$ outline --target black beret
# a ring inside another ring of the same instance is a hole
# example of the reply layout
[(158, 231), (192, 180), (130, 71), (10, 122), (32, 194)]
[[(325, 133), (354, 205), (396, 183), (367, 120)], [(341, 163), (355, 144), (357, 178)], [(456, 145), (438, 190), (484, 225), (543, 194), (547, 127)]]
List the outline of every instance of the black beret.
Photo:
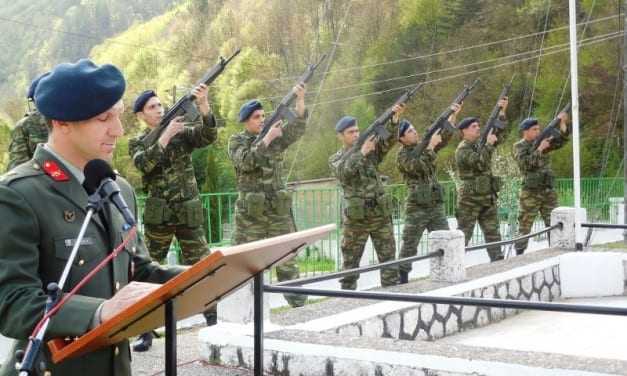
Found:
[(480, 120), (476, 117), (467, 117), (460, 121), (457, 127), (460, 130), (464, 129), (468, 127), (472, 124), (479, 121)]
[(30, 85), (28, 89), (27, 95), (27, 99), (32, 100), (34, 100), (35, 91), (38, 84), (41, 79), (46, 76), (50, 74), (50, 72), (46, 72), (46, 73), (40, 75), (33, 80)]
[(538, 123), (538, 120), (535, 118), (531, 118), (531, 117), (523, 120), (519, 125), (519, 129), (520, 131), (524, 131), (529, 129), (535, 125), (539, 124)]
[(134, 113), (142, 112), (145, 105), (150, 98), (154, 97), (158, 96), (157, 95), (154, 90), (146, 90), (140, 94), (136, 99), (134, 103), (133, 110)]
[(47, 75), (40, 80), (35, 91), (35, 103), (37, 108), (46, 118), (63, 121), (80, 121), (89, 119), (108, 110), (122, 98), (126, 86), (124, 77), (118, 68), (109, 64), (98, 66), (88, 59), (82, 59), (75, 63), (65, 63), (58, 65)]
[(356, 125), (357, 120), (355, 117), (349, 116), (344, 116), (336, 123), (335, 128), (335, 129), (337, 133), (341, 133), (345, 130), (355, 125)]
[(403, 137), (406, 132), (413, 125), (407, 120), (403, 119), (399, 124), (398, 138), (401, 139), (399, 138)]
[(263, 108), (262, 103), (255, 99), (248, 101), (241, 106), (239, 113), (239, 122), (245, 122), (252, 114), (255, 111)]

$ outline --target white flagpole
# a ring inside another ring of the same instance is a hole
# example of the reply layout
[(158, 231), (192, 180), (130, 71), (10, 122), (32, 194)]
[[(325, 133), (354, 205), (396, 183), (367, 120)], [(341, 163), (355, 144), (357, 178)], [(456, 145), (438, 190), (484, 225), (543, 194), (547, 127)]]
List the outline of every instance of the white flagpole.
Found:
[(574, 204), (577, 215), (575, 217), (575, 241), (577, 247), (581, 247), (581, 219), (578, 214), (581, 207), (580, 188), (580, 141), (579, 124), (578, 81), (577, 31), (576, 28), (577, 23), (576, 14), (576, 0), (569, 0), (569, 23), (570, 45), (570, 64), (572, 116), (572, 124), (573, 140), (572, 144), (573, 150), (573, 177), (574, 199)]

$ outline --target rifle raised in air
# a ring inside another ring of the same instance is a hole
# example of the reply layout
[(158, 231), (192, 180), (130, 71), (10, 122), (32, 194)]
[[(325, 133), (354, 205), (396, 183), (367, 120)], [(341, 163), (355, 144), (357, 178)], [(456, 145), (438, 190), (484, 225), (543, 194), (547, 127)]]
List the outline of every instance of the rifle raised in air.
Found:
[[(147, 148), (155, 143), (174, 118), (191, 114), (197, 114), (197, 110), (193, 108), (196, 97), (190, 92), (178, 100), (164, 115), (159, 124), (146, 135), (142, 140)], [(206, 72), (203, 76), (194, 86), (195, 87), (201, 84), (210, 85), (224, 70), (233, 58), (239, 54), (241, 50), (237, 49), (229, 58), (225, 59), (220, 56), (218, 63)], [(197, 119), (185, 119), (188, 121), (194, 121)]]
[(379, 139), (384, 141), (390, 138), (391, 136), (390, 132), (385, 128), (385, 124), (393, 117), (394, 113), (393, 108), (397, 105), (406, 104), (424, 85), (423, 83), (419, 83), (404, 93), (382, 114), (363, 132), (361, 132), (358, 139), (346, 155), (351, 155), (354, 151), (359, 151), (367, 139), (374, 135)]
[[(547, 126), (543, 129), (534, 142), (533, 148), (537, 149), (542, 141), (547, 138), (552, 137), (551, 142), (555, 141), (556, 142), (560, 141), (562, 138), (560, 127), (561, 119), (556, 115)], [(569, 102), (558, 114), (563, 112), (566, 113), (571, 113), (571, 103)]]
[(515, 73), (508, 84), (504, 86), (498, 98), (497, 102), (493, 108), (491, 113), (486, 123), (481, 132), (479, 143), (480, 147), (482, 147), (486, 144), (487, 140), (487, 136), (492, 133), (498, 136), (499, 132), (506, 128), (507, 124), (499, 119), (499, 115), (502, 108), (499, 104), (499, 101), (504, 98), (508, 97), (510, 91), (515, 77)]
[[(289, 108), (296, 98), (296, 94), (291, 88), (290, 91), (281, 101), (271, 116), (265, 119), (261, 130), (254, 142), (255, 144), (261, 141), (269, 131), (272, 125), (281, 120), (286, 120), (289, 122), (293, 121), (298, 116)], [(315, 71), (325, 58), (328, 55), (324, 54), (316, 64), (310, 64), (306, 69), (302, 76), (297, 80), (297, 85), (302, 85), (307, 83), (312, 77)]]
[[(420, 155), (426, 148), (428, 146), (432, 136), (438, 131), (452, 134), (457, 129), (448, 122), (448, 119), (454, 111), (449, 104), (446, 110), (442, 112), (426, 131), (420, 143), (416, 147), (417, 154)], [(465, 85), (462, 91), (455, 98), (452, 103), (459, 105), (470, 95), (480, 80), (476, 79), (470, 86)], [(435, 151), (437, 151), (446, 146), (443, 136), (443, 143), (439, 144)]]

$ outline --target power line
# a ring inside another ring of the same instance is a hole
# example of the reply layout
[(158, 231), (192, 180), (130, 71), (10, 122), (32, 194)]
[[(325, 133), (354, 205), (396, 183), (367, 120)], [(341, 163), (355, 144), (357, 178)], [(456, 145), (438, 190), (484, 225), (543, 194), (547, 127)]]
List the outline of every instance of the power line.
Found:
[[(494, 69), (517, 64), (526, 61), (532, 60), (542, 56), (553, 55), (568, 51), (568, 46), (557, 50), (545, 53), (541, 55), (537, 55), (499, 64), (474, 70), (425, 81), (424, 84), (428, 84), (465, 76)], [(365, 97), (379, 95), (391, 92), (404, 90), (414, 86), (416, 84), (411, 84), (398, 87), (382, 90), (367, 93), (350, 97), (314, 103), (313, 106), (342, 102)], [(608, 41), (622, 36), (621, 32), (615, 32), (601, 39), (594, 39), (580, 46), (581, 47)]]

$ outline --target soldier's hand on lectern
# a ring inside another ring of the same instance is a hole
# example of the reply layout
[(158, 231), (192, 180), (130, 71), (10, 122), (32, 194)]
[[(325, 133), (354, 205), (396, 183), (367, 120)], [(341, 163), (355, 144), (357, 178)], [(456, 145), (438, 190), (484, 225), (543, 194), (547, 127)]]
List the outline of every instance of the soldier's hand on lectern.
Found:
[(110, 319), (136, 302), (143, 297), (162, 286), (159, 284), (141, 282), (131, 282), (118, 291), (112, 298), (105, 301), (102, 305), (100, 316), (101, 323)]

